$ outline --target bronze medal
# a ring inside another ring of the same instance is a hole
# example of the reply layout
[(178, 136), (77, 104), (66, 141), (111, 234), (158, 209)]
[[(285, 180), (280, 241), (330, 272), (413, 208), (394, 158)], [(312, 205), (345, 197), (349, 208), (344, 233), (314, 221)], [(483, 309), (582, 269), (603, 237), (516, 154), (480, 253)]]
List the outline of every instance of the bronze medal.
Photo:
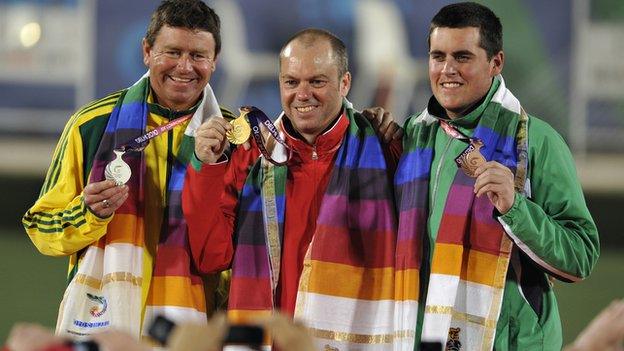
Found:
[(479, 166), (487, 162), (483, 155), (479, 151), (483, 144), (480, 140), (471, 141), (470, 145), (454, 160), (457, 164), (464, 172), (468, 176), (474, 178), (476, 177), (475, 172)]
[(242, 111), (241, 115), (237, 118), (230, 121), (231, 126), (232, 124), (232, 129), (225, 134), (229, 142), (237, 145), (242, 144), (248, 140), (251, 134), (251, 128), (246, 118), (248, 111)]

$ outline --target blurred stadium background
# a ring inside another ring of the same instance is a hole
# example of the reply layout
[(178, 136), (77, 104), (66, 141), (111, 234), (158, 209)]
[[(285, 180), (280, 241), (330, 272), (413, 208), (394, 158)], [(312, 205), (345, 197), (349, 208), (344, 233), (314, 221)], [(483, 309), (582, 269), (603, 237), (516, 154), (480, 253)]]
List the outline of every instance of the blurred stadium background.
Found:
[[(52, 327), (63, 290), (67, 258), (44, 257), (36, 251), (21, 228), (20, 217), (36, 198), (56, 141), (69, 115), (80, 105), (131, 84), (144, 72), (139, 44), (157, 0), (0, 0), (0, 186), (4, 194), (0, 205), (0, 342), (5, 339), (10, 328), (16, 321), (33, 321)], [(600, 229), (603, 253), (593, 275), (585, 281), (574, 285), (556, 283), (566, 341), (570, 341), (594, 315), (613, 299), (624, 297), (624, 237), (619, 216), (624, 208), (624, 27), (624, 0), (491, 0), (481, 2), (489, 6), (500, 16), (504, 26), (506, 61), (504, 73), (507, 83), (529, 112), (549, 122), (565, 137), (573, 150), (588, 204)], [(223, 47), (212, 83), (221, 103), (232, 109), (243, 104), (253, 104), (275, 116), (280, 110), (276, 78), (277, 64), (276, 54), (283, 42), (297, 30), (312, 26), (328, 29), (344, 39), (350, 51), (354, 84), (349, 97), (358, 106), (384, 105), (399, 119), (421, 111), (429, 95), (426, 63), (428, 22), (438, 9), (451, 1), (377, 0), (215, 0), (206, 2), (215, 7), (223, 22)]]

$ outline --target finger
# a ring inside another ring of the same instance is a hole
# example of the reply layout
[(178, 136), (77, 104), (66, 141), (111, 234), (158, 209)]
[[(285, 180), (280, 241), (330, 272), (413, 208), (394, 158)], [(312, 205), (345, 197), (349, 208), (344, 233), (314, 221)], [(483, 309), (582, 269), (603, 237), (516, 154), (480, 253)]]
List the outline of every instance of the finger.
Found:
[(112, 188), (116, 186), (115, 182), (111, 180), (105, 180), (103, 181), (90, 183), (84, 188), (83, 192), (86, 194), (97, 194), (108, 189)]
[(487, 161), (478, 167), (475, 173), (477, 176), (482, 173), (488, 170), (492, 170), (500, 174), (505, 174), (511, 176), (513, 179), (513, 174), (509, 168), (496, 161)]
[(196, 130), (195, 135), (196, 138), (209, 137), (210, 133), (218, 132), (218, 134), (224, 134), (228, 131), (232, 129), (232, 126), (227, 122), (221, 119), (214, 119), (216, 120), (211, 120), (203, 124)]
[(482, 195), (484, 191), (484, 188), (488, 187), (497, 193), (503, 193), (506, 191), (512, 192), (513, 188), (513, 184), (507, 184), (504, 179), (500, 177), (492, 176), (488, 174), (480, 176), (475, 183), (474, 192), (475, 194)]
[(366, 109), (361, 113), (371, 122), (373, 126), (377, 128), (381, 123), (384, 111), (384, 109), (380, 107), (374, 107)]
[(220, 153), (222, 150), (225, 143), (225, 140), (221, 140), (212, 138), (214, 139), (209, 139), (204, 142), (204, 146), (206, 147), (208, 152), (211, 152), (215, 154)]
[(208, 127), (206, 128), (212, 127), (216, 125), (220, 125), (224, 128), (231, 128), (231, 124), (228, 121), (221, 117), (215, 116), (214, 116), (208, 119), (201, 125), (199, 129), (201, 129), (201, 127)]
[(378, 130), (378, 132), (381, 136), (386, 131), (389, 125), (393, 122), (393, 118), (392, 118), (390, 113), (386, 111), (387, 112), (384, 112), (380, 118), (379, 123)]
[(245, 151), (249, 151), (251, 148), (251, 144), (249, 140), (245, 141), (242, 145)]
[(108, 201), (110, 205), (109, 209), (113, 212), (115, 212), (127, 199), (129, 195), (129, 193), (128, 192), (124, 192), (115, 195), (111, 197)]
[(228, 129), (221, 125), (214, 125), (197, 131), (196, 135), (196, 139), (201, 140), (216, 138), (220, 140), (224, 139)]
[(489, 193), (493, 193), (489, 196), (498, 195), (500, 191), (497, 186), (497, 185), (490, 183), (489, 183), (485, 185), (479, 188), (479, 189), (476, 193), (476, 197), (480, 197), (484, 194)]
[(84, 194), (84, 200), (87, 205), (91, 205), (95, 203), (100, 202), (105, 199), (108, 199), (117, 194), (129, 191), (128, 190), (128, 187), (125, 185), (121, 186), (115, 186), (106, 189), (98, 193)]
[(383, 135), (383, 140), (387, 143), (394, 139), (394, 136), (397, 130), (397, 129), (401, 128), (394, 122), (393, 122), (391, 123), (390, 123), (386, 129), (386, 130)]
[(107, 199), (106, 201), (103, 201), (95, 203), (89, 206), (90, 211), (100, 218), (106, 218), (110, 216), (113, 212), (110, 208), (110, 204)]
[(477, 178), (482, 174), (494, 166), (492, 163), (492, 161), (488, 162), (486, 162), (480, 165), (475, 171), (475, 177), (477, 177)]
[[(118, 187), (119, 191), (115, 192), (109, 197), (104, 198), (99, 201), (94, 202), (92, 201), (87, 205), (91, 211), (101, 218), (105, 218), (113, 214), (127, 199), (129, 195), (128, 189), (127, 185), (122, 187)], [(91, 196), (91, 201), (93, 198)]]
[(397, 128), (395, 132), (392, 137), (393, 140), (397, 140), (402, 138), (404, 134), (404, 131), (402, 127), (400, 127), (397, 123)]
[(488, 199), (493, 205), (498, 199), (498, 195), (493, 192), (489, 191), (488, 191), (485, 193), (488, 198)]

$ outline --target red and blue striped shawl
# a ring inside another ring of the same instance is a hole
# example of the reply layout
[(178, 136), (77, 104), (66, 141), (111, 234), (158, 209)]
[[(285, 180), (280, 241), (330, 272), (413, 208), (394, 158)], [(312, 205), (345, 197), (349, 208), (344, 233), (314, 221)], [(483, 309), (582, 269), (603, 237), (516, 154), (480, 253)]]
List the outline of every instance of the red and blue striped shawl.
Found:
[[(334, 347), (341, 349), (390, 346), (394, 340), (394, 279), (396, 224), (392, 186), (380, 143), (368, 121), (348, 107), (349, 128), (338, 151), (330, 179), (321, 204), (316, 228), (304, 262), (304, 268), (300, 280), (295, 317), (302, 320), (310, 329), (320, 347)], [(274, 295), (279, 273), (274, 267), (279, 268), (279, 248), (283, 232), (287, 166), (274, 166), (261, 157), (251, 169), (240, 197), (235, 236), (236, 249), (233, 260), (229, 312), (234, 319), (243, 320), (254, 314), (271, 313), (275, 306)]]
[[(419, 272), (423, 268), (424, 278), (416, 289), (427, 292), (424, 309), (423, 325), (416, 328), (417, 332), (414, 342), (418, 343), (421, 335), (418, 331), (422, 329), (422, 340), (447, 343), (447, 339), (460, 342), (467, 349), (491, 349), (501, 304), (504, 284), (512, 246), (512, 242), (495, 216), (495, 209), (486, 196), (476, 198), (473, 191), (475, 179), (469, 177), (458, 168), (447, 197), (435, 244), (430, 243), (427, 228), (429, 209), (429, 186), (436, 134), (440, 125), (438, 119), (425, 110), (422, 114), (406, 123), (403, 155), (399, 163), (395, 180), (399, 214), (397, 258)], [(472, 136), (484, 141), (481, 152), (488, 161), (494, 160), (510, 168), (515, 175), (516, 191), (523, 193), (526, 178), (527, 156), (527, 118), (518, 101), (505, 87), (502, 77), (496, 76), (494, 83), (494, 91), (488, 98), (487, 105)]]
[[(165, 212), (160, 233), (145, 233), (145, 223), (147, 216), (161, 215), (148, 212), (144, 197), (146, 166), (143, 152), (127, 152), (123, 158), (132, 170), (132, 176), (127, 184), (129, 191), (129, 197), (116, 212), (108, 225), (106, 235), (85, 249), (66, 292), (63, 305), (75, 304), (82, 299), (79, 292), (86, 286), (93, 295), (103, 296), (108, 301), (107, 312), (94, 322), (126, 331), (138, 337), (155, 315), (163, 315), (175, 321), (201, 323), (206, 321), (206, 297), (204, 293), (204, 282), (191, 264), (186, 222), (182, 216), (181, 195), (187, 164), (193, 153), (194, 145), (193, 131), (208, 115), (222, 115), (209, 85), (204, 91), (204, 98), (188, 124), (178, 148), (168, 157), (159, 157), (159, 168), (171, 167), (167, 181)], [(114, 158), (113, 149), (145, 133), (149, 113), (148, 98), (150, 92), (149, 77), (145, 77), (123, 92), (110, 116), (96, 153), (88, 182), (104, 181), (104, 168)], [(71, 325), (76, 311), (67, 310), (66, 314), (62, 304), (59, 324)], [(156, 253), (148, 252), (148, 240), (158, 239)], [(86, 333), (81, 328), (74, 333)], [(160, 206), (150, 206), (159, 210)]]

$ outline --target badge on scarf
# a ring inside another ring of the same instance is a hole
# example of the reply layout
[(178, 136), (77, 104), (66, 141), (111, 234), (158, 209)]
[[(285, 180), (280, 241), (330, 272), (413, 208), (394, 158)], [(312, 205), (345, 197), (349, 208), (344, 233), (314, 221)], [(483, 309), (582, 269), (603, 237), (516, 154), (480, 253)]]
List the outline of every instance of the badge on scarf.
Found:
[(464, 171), (464, 173), (470, 177), (474, 178), (476, 177), (475, 172), (477, 168), (486, 162), (486, 160), (479, 150), (483, 146), (483, 142), (478, 139), (472, 139), (469, 145), (455, 160), (456, 164)]
[(251, 134), (251, 128), (247, 120), (246, 115), (250, 112), (247, 110), (241, 108), (241, 115), (237, 118), (230, 121), (231, 126), (232, 124), (232, 129), (225, 134), (229, 142), (237, 145), (242, 144), (248, 140)]
[(113, 150), (116, 156), (116, 158), (107, 164), (104, 174), (106, 179), (115, 181), (116, 185), (121, 186), (128, 182), (131, 176), (132, 172), (130, 167), (122, 158), (124, 152), (120, 150)]

